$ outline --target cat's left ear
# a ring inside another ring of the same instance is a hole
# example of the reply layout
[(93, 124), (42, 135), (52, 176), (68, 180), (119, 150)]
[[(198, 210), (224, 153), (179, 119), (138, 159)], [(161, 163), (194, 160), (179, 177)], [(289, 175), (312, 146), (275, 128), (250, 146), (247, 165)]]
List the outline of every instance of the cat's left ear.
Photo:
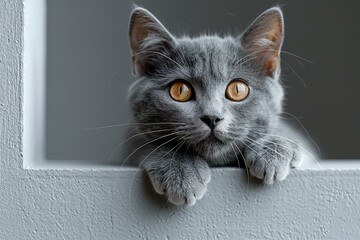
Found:
[(283, 43), (284, 35), (284, 21), (282, 12), (279, 7), (275, 7), (269, 9), (264, 12), (257, 18), (254, 21), (242, 35), (241, 38), (242, 44), (249, 56), (258, 58), (263, 67), (265, 74), (269, 76), (273, 76), (276, 71), (280, 66), (280, 56), (281, 48)]
[(135, 75), (139, 76), (148, 74), (153, 71), (154, 65), (159, 62), (156, 58), (160, 55), (164, 55), (168, 49), (169, 49), (174, 45), (175, 41), (174, 37), (170, 33), (154, 15), (147, 10), (140, 7), (136, 7), (131, 14), (129, 28), (129, 40), (132, 53), (134, 73)]

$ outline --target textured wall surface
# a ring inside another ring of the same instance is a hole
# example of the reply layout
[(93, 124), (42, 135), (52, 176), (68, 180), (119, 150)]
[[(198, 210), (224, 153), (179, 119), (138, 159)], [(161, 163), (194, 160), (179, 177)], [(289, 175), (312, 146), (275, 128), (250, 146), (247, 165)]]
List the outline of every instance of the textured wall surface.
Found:
[(0, 0), (0, 240), (46, 239), (226, 239), (357, 239), (360, 234), (360, 187), (360, 170), (324, 171), (305, 170), (293, 172), (285, 182), (271, 186), (265, 186), (253, 180), (248, 184), (245, 172), (234, 169), (214, 169), (208, 192), (202, 200), (192, 207), (174, 207), (152, 192), (147, 179), (140, 171), (133, 169), (111, 170), (27, 170), (22, 168), (22, 79), (22, 59), (23, 3), (19, 0)]
[(176, 207), (169, 204), (164, 199), (153, 192), (146, 177), (142, 176), (141, 171), (131, 170), (109, 171), (73, 171), (37, 170), (25, 171), (1, 171), (0, 204), (0, 239), (87, 239), (251, 239), (358, 239), (360, 232), (360, 209), (359, 202), (360, 190), (358, 186), (360, 179), (360, 171), (310, 171), (294, 172), (281, 184), (265, 186), (252, 180), (248, 186), (245, 172), (234, 169), (215, 169), (206, 196), (192, 207)]

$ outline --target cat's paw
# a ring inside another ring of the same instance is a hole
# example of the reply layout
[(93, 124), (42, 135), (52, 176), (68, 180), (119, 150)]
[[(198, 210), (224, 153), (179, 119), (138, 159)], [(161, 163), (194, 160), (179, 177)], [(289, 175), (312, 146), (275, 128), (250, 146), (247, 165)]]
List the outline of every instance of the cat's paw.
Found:
[(194, 205), (196, 201), (202, 198), (206, 191), (208, 182), (210, 181), (211, 175), (210, 169), (205, 161), (199, 159), (183, 163), (174, 163), (147, 169), (146, 170), (149, 176), (155, 191), (160, 194), (164, 194), (170, 202), (176, 205), (181, 205), (186, 204), (190, 206)]
[(269, 140), (256, 143), (252, 144), (247, 150), (245, 154), (246, 163), (248, 168), (251, 175), (259, 179), (263, 180), (263, 182), (267, 184), (271, 184), (277, 181), (281, 181), (285, 179), (289, 173), (291, 168), (297, 167), (301, 163), (302, 159), (302, 154), (298, 146), (298, 145), (292, 143), (284, 140), (274, 139)]

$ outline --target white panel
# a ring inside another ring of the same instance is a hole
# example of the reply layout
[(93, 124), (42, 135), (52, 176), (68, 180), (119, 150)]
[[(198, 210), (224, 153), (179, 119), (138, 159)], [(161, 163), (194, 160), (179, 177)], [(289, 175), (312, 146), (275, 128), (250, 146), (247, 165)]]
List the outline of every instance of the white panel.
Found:
[(24, 167), (27, 168), (35, 167), (37, 165), (41, 165), (46, 164), (45, 155), (45, 142), (45, 107), (46, 81), (45, 77), (46, 69), (46, 0), (38, 0), (34, 1), (27, 1), (25, 6), (24, 13), (24, 74), (24, 132), (23, 138), (24, 144), (24, 157), (27, 161), (24, 161)]

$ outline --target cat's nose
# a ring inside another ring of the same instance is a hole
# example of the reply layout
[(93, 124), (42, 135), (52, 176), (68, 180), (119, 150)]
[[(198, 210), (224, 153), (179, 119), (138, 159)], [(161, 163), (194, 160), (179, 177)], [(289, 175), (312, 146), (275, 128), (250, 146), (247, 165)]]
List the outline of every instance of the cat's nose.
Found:
[(211, 131), (212, 130), (219, 124), (219, 122), (223, 120), (223, 118), (220, 118), (216, 116), (208, 115), (206, 115), (200, 118), (206, 125), (210, 127)]

